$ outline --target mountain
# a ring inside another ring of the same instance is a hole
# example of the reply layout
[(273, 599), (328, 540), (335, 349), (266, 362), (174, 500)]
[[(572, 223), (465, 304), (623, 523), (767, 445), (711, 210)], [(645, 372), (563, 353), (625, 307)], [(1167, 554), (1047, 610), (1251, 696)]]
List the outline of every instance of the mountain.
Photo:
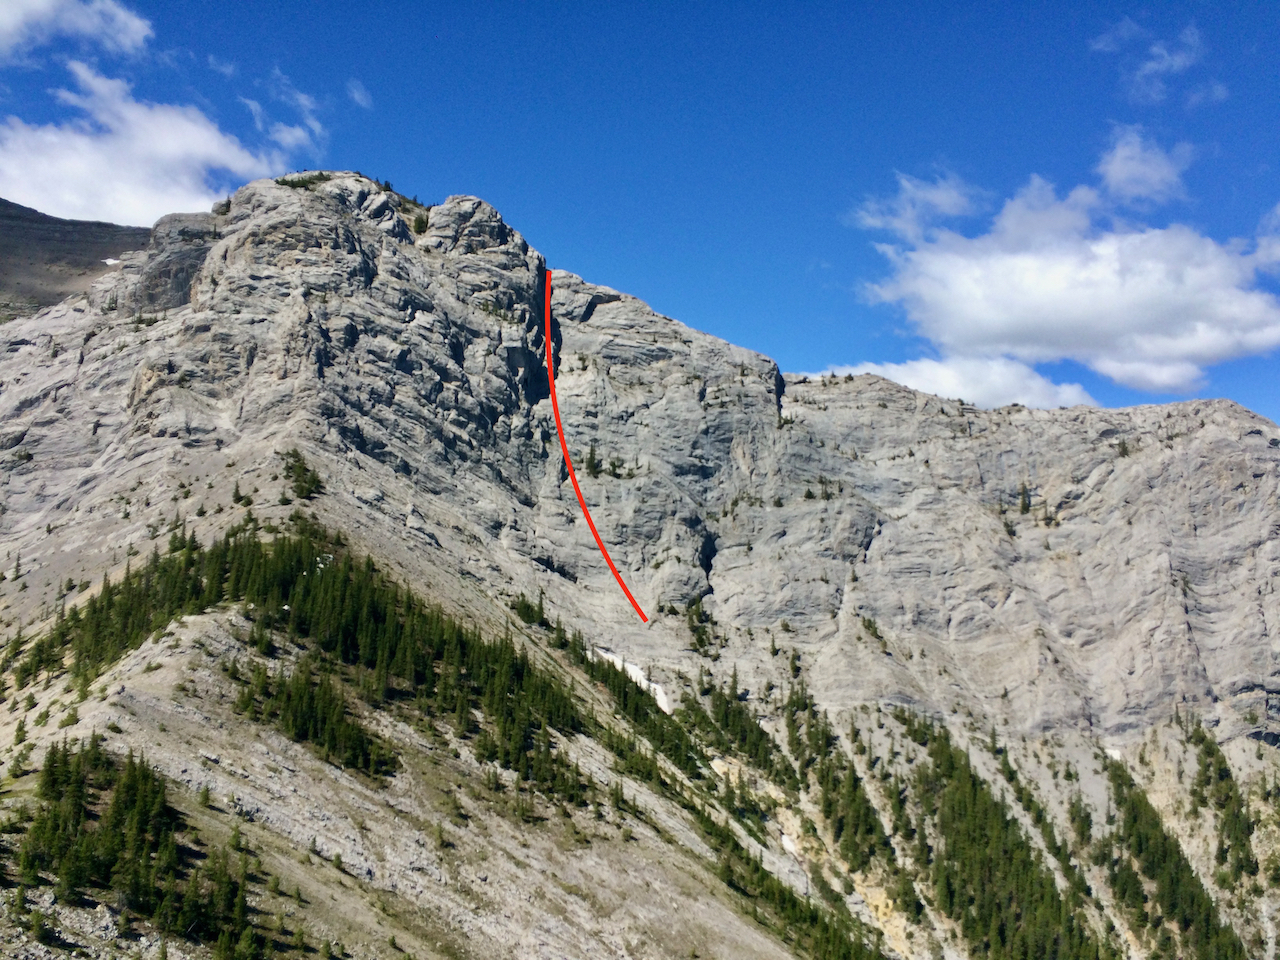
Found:
[[(639, 300), (560, 270), (551, 272), (552, 337), (542, 327), (545, 261), (490, 205), (469, 196), (421, 207), (374, 180), (325, 172), (250, 183), (212, 213), (162, 218), (144, 250), (121, 257), (85, 294), (0, 326), (0, 540), (8, 579), (0, 585), (11, 713), (0, 712), (11, 807), (55, 774), (20, 775), (62, 737), (106, 731), (108, 753), (139, 750), (173, 786), (173, 803), (203, 837), (229, 837), (238, 823), (264, 868), (254, 868), (240, 882), (267, 923), (242, 928), (284, 948), (284, 929), (342, 943), (352, 956), (1274, 956), (1279, 650), (1276, 575), (1280, 428), (1226, 400), (1108, 410), (985, 410), (874, 378), (786, 378), (770, 360), (654, 313)], [(424, 620), (404, 595), (487, 642), (511, 635), (540, 681), (511, 688), (514, 714), (477, 691), (499, 646), (398, 654), (400, 632)], [(305, 733), (285, 692), (315, 667), (367, 733)], [(365, 624), (379, 606), (353, 606), (350, 648), (336, 626), (353, 586), (319, 604), (302, 585), (349, 558), (341, 583), (396, 585), (379, 634)], [(560, 454), (545, 364), (549, 348), (567, 441), (592, 517), (648, 621), (642, 622), (618, 588), (580, 512)], [(102, 954), (121, 947), (87, 909), (42, 900), (65, 941)], [(321, 891), (281, 903), (249, 874)], [(266, 558), (311, 557), (254, 587)], [(183, 570), (223, 570), (173, 600)], [(576, 765), (577, 774), (530, 773), (539, 756)], [(51, 859), (30, 898), (57, 893)], [(444, 677), (479, 699), (439, 700)], [(560, 685), (572, 693), (576, 720), (553, 708)], [(218, 952), (172, 934), (165, 949)], [(158, 950), (157, 919), (141, 927), (146, 949)]]
[(128, 227), (105, 223), (55, 218), (0, 198), (0, 320), (59, 302), (69, 296), (86, 293), (93, 280), (110, 269), (108, 261), (118, 259), (123, 253), (145, 247), (151, 233), (144, 228)]

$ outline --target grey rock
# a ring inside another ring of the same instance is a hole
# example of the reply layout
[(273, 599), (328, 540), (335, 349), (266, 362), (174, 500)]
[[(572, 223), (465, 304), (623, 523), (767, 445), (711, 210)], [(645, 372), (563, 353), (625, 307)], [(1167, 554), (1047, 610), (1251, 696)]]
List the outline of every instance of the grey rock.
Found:
[[(261, 180), (242, 188), (217, 214), (163, 219), (148, 246), (79, 297), (0, 327), (0, 538), (8, 580), (0, 585), (0, 616), (34, 634), (58, 612), (60, 585), (115, 577), (177, 518), (206, 542), (246, 514), (230, 500), (237, 484), (260, 519), (278, 524), (301, 506), (420, 592), (492, 632), (521, 628), (507, 607), (522, 592), (676, 703), (702, 669), (724, 682), (735, 671), (752, 708), (771, 724), (788, 685), (803, 682), (840, 731), (863, 705), (901, 704), (942, 719), (961, 743), (993, 726), (1018, 747), (1017, 762), (1063, 833), (1068, 792), (1080, 790), (1103, 820), (1106, 778), (1092, 766), (1099, 746), (1126, 757), (1177, 708), (1212, 725), (1239, 772), (1280, 737), (1280, 600), (1280, 428), (1220, 399), (1127, 409), (983, 410), (874, 378), (785, 378), (769, 358), (693, 330), (625, 294), (554, 271), (550, 344), (542, 326), (545, 260), (484, 201), (461, 196), (424, 209), (356, 174), (336, 173), (302, 187)], [(569, 450), (599, 534), (649, 620), (642, 623), (618, 588), (583, 519), (560, 453), (545, 363), (549, 347)], [(325, 807), (309, 792), (266, 791), (218, 747), (217, 777), (246, 782), (244, 808), (269, 823), (288, 805), (329, 826)], [(310, 503), (290, 503), (280, 455), (296, 446), (323, 478), (326, 490)], [(433, 859), (405, 849), (405, 869), (377, 880), (415, 890), (458, 885)], [(1145, 785), (1173, 823), (1179, 760), (1166, 752)], [(1082, 775), (1070, 789), (1042, 764), (1035, 745), (1052, 742)], [(774, 847), (766, 858), (799, 887), (808, 866)], [(343, 848), (344, 863), (375, 868), (363, 841)], [(1213, 850), (1188, 844), (1202, 876), (1213, 876)], [(789, 811), (788, 837), (801, 837), (801, 811)], [(608, 780), (608, 759), (585, 768)], [(891, 756), (887, 732), (873, 748)], [(674, 812), (662, 829), (681, 835)]]
[(153, 228), (145, 258), (129, 258), (123, 271), (127, 279), (116, 292), (117, 308), (138, 313), (176, 309), (190, 302), (192, 284), (218, 235), (218, 218), (213, 214), (170, 214), (160, 219)]
[[(770, 359), (690, 329), (628, 296), (556, 270), (553, 282), (553, 361), (568, 444), (594, 518), (617, 565), (651, 620), (642, 625), (616, 586), (582, 518), (562, 463), (548, 395), (541, 313), (544, 260), (484, 201), (456, 196), (430, 209), (426, 233), (409, 232), (407, 201), (356, 175), (337, 174), (306, 189), (261, 180), (238, 191), (225, 214), (164, 217), (147, 251), (99, 282), (89, 297), (4, 326), (0, 400), (7, 447), (34, 457), (6, 465), (0, 530), (7, 544), (60, 579), (69, 566), (95, 576), (173, 506), (166, 491), (181, 480), (215, 484), (198, 497), (224, 504), (231, 483), (265, 485), (283, 449), (296, 445), (322, 470), (329, 491), (315, 506), (424, 587), (490, 623), (502, 617), (489, 598), (541, 593), (564, 622), (645, 669), (678, 698), (679, 675), (737, 666), (754, 699), (790, 681), (791, 650), (811, 691), (834, 712), (868, 701), (897, 701), (943, 715), (958, 703), (1036, 731), (1067, 723), (1123, 736), (1185, 702), (1201, 712), (1279, 685), (1276, 640), (1277, 427), (1225, 400), (1117, 410), (982, 410), (875, 379), (786, 381)], [(683, 608), (700, 597), (713, 642), (698, 654)], [(111, 509), (140, 480), (155, 506)], [(144, 326), (131, 313), (145, 302), (169, 312)], [(3, 601), (30, 617), (40, 599), (10, 594)], [(261, 492), (254, 508), (270, 514), (280, 489)], [(226, 513), (197, 523), (206, 537), (231, 519)], [(586, 475), (591, 445), (604, 465), (598, 478)], [(1024, 483), (1031, 510), (1018, 509)]]

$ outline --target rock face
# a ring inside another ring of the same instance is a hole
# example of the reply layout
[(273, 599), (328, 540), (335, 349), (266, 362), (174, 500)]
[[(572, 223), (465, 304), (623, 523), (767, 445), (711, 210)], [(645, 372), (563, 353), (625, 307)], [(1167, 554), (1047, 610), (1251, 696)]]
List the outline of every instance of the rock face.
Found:
[[(548, 400), (541, 315), (544, 260), (485, 202), (458, 196), (426, 211), (354, 174), (291, 186), (263, 180), (239, 191), (223, 214), (164, 217), (147, 249), (98, 282), (89, 297), (4, 326), (0, 405), (5, 450), (3, 540), (29, 564), (47, 568), (54, 581), (97, 575), (175, 508), (194, 523), (225, 526), (228, 486), (259, 487), (258, 506), (277, 499), (278, 452), (297, 445), (320, 466), (329, 490), (320, 512), (472, 615), (490, 618), (485, 597), (543, 593), (554, 612), (661, 681), (736, 664), (753, 698), (799, 674), (833, 714), (865, 701), (895, 700), (941, 714), (958, 704), (1042, 732), (1066, 723), (1120, 736), (1167, 715), (1176, 702), (1232, 722), (1280, 689), (1276, 675), (1277, 427), (1222, 400), (1120, 410), (982, 410), (871, 378), (785, 381), (771, 361), (655, 314), (638, 300), (557, 270), (553, 283), (553, 354), (566, 432), (595, 520), (651, 623), (642, 626), (612, 581), (567, 485)], [(39, 596), (9, 596), (10, 617), (38, 613)]]
[[(324, 480), (324, 494), (304, 505), (423, 594), (497, 630), (510, 624), (507, 604), (523, 592), (677, 702), (702, 670), (724, 681), (735, 671), (751, 708), (768, 721), (789, 685), (803, 682), (840, 731), (865, 705), (903, 704), (953, 727), (1055, 740), (1082, 772), (1100, 746), (1124, 753), (1175, 710), (1204, 719), (1247, 766), (1246, 739), (1279, 742), (1280, 428), (1225, 400), (1117, 410), (983, 410), (872, 378), (786, 379), (770, 359), (690, 329), (624, 294), (554, 271), (551, 344), (543, 336), (544, 259), (484, 201), (462, 196), (425, 209), (354, 173), (252, 182), (215, 213), (164, 217), (147, 245), (79, 297), (0, 327), (0, 536), (8, 580), (0, 585), (0, 620), (35, 634), (75, 589), (120, 571), (173, 523), (186, 523), (206, 542), (250, 510), (269, 523), (294, 511), (280, 454), (297, 447)], [(598, 529), (650, 622), (642, 624), (615, 584), (581, 515), (560, 454), (544, 365), (550, 348), (569, 448)], [(1064, 823), (1067, 792), (1053, 763), (1033, 775), (1052, 815)], [(1100, 768), (1078, 785), (1103, 817), (1107, 792)], [(1170, 773), (1150, 786), (1167, 811), (1180, 806)]]

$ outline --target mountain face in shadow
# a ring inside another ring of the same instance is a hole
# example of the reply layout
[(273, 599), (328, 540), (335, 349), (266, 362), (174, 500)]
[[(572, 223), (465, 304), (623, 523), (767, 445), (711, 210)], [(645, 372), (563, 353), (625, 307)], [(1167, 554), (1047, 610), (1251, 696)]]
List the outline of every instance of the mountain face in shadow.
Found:
[(124, 252), (145, 247), (150, 239), (150, 229), (92, 221), (60, 219), (0, 198), (0, 319), (6, 319), (58, 303), (70, 295), (87, 292), (91, 282), (111, 268), (104, 260), (117, 258)]

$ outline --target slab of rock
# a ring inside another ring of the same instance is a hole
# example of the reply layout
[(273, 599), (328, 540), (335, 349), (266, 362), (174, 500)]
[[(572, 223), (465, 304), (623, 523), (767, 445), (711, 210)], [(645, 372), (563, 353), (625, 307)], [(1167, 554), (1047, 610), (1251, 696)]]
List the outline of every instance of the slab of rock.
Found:
[(607, 546), (650, 620), (643, 625), (613, 582), (568, 485), (549, 403), (542, 318), (545, 260), (484, 201), (458, 196), (424, 209), (354, 173), (245, 186), (216, 214), (164, 218), (147, 246), (81, 298), (0, 327), (0, 540), (32, 589), (0, 583), (5, 619), (41, 620), (57, 609), (59, 585), (100, 580), (177, 516), (207, 540), (245, 513), (230, 500), (237, 483), (259, 518), (280, 520), (292, 511), (279, 454), (296, 446), (325, 479), (325, 493), (307, 506), (419, 590), (498, 630), (507, 622), (506, 601), (541, 593), (552, 617), (645, 671), (675, 702), (700, 668), (726, 680), (732, 669), (759, 710), (800, 679), (832, 715), (869, 701), (897, 702), (946, 716), (961, 708), (1033, 731), (1071, 725), (1122, 738), (1182, 705), (1245, 729), (1244, 711), (1280, 691), (1275, 634), (1280, 429), (1229, 401), (1202, 401), (1119, 410), (981, 410), (871, 377), (810, 381), (782, 376), (771, 359), (690, 329), (631, 297), (558, 270), (553, 274), (553, 363), (567, 438), (588, 503)]

